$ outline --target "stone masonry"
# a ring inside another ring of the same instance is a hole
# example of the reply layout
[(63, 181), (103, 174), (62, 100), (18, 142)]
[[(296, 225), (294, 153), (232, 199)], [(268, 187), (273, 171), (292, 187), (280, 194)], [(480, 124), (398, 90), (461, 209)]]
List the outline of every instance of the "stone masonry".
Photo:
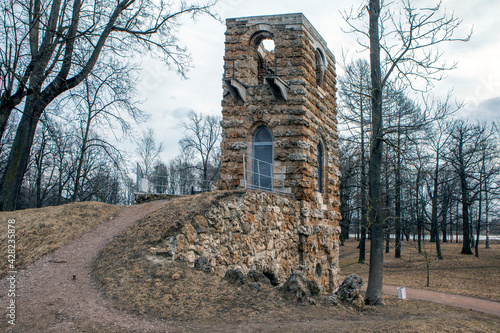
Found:
[[(151, 260), (162, 258), (168, 261), (174, 260), (193, 265), (198, 257), (207, 257), (215, 274), (223, 277), (228, 269), (240, 267), (245, 274), (252, 270), (259, 271), (278, 283), (284, 283), (294, 271), (308, 272), (307, 267), (303, 267), (299, 264), (304, 249), (300, 246), (306, 238), (311, 247), (311, 255), (308, 260), (314, 260), (314, 270), (307, 276), (307, 280), (316, 280), (326, 293), (337, 286), (337, 282), (328, 280), (330, 276), (334, 278), (338, 273), (338, 258), (339, 244), (335, 237), (338, 232), (337, 228), (324, 225), (302, 225), (301, 203), (293, 198), (262, 191), (236, 191), (218, 201), (208, 211), (194, 217), (183, 225), (180, 233), (167, 239), (158, 247), (150, 247)], [(328, 253), (328, 255), (317, 255), (321, 253)]]
[[(289, 209), (293, 210), (294, 219), (298, 225), (294, 238), (284, 230), (280, 235), (282, 243), (294, 248), (297, 254), (284, 271), (301, 270), (308, 279), (314, 279), (328, 290), (337, 286), (338, 255), (339, 179), (337, 144), (335, 59), (320, 35), (302, 14), (291, 14), (228, 19), (225, 44), (224, 95), (222, 102), (223, 132), (220, 189), (233, 190), (251, 182), (252, 173), (244, 174), (243, 155), (253, 156), (254, 134), (264, 126), (272, 135), (272, 166), (282, 170)], [(267, 49), (262, 41), (274, 41), (274, 49)], [(259, 223), (277, 223), (262, 219)], [(247, 163), (246, 170), (251, 169), (251, 164)]]

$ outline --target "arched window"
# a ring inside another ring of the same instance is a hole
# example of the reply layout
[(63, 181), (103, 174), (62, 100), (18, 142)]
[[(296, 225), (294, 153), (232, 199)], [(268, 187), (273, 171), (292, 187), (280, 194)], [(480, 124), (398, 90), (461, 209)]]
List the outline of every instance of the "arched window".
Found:
[(270, 130), (266, 127), (260, 127), (255, 134), (253, 144), (253, 172), (252, 183), (255, 189), (272, 189), (273, 185), (272, 177), (273, 173), (273, 139)]
[(323, 148), (321, 142), (319, 142), (317, 147), (318, 155), (317, 154), (318, 172), (318, 191), (323, 194), (323, 173), (324, 157)]
[(318, 48), (315, 53), (316, 59), (316, 83), (317, 85), (321, 85), (324, 79), (326, 68), (325, 59), (322, 51)]
[(275, 42), (271, 39), (263, 39), (257, 46), (256, 50), (258, 54), (258, 84), (263, 84), (265, 76), (270, 75), (275, 75), (275, 60), (276, 62), (275, 53)]
[(276, 63), (275, 52), (275, 43), (273, 39), (273, 35), (268, 31), (263, 30), (255, 33), (252, 37), (250, 43), (255, 49), (255, 61), (253, 65), (255, 71), (257, 75), (256, 82), (251, 84), (256, 84), (260, 85), (264, 83), (265, 76), (272, 75), (276, 75), (275, 70)]

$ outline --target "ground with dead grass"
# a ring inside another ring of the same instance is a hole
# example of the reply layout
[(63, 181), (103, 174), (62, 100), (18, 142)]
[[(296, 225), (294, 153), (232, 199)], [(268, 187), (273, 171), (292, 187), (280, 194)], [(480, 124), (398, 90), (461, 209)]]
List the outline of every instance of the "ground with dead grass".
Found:
[[(157, 245), (163, 240), (178, 233), (182, 225), (195, 215), (202, 214), (220, 200), (233, 200), (229, 193), (211, 193), (177, 199), (161, 204), (160, 208), (134, 223), (123, 233), (108, 244), (92, 267), (93, 275), (101, 291), (111, 300), (110, 306), (123, 310), (137, 323), (148, 317), (148, 329), (127, 329), (110, 314), (117, 311), (107, 311), (107, 323), (93, 317), (80, 317), (69, 312), (70, 308), (58, 308), (63, 302), (50, 304), (50, 310), (40, 303), (40, 313), (50, 312), (44, 322), (54, 329), (46, 330), (36, 322), (23, 322), (22, 317), (17, 327), (10, 327), (5, 320), (0, 320), (0, 331), (15, 332), (57, 331), (62, 332), (165, 332), (165, 327), (171, 332), (323, 332), (327, 331), (352, 332), (500, 332), (500, 317), (423, 301), (401, 300), (388, 296), (384, 297), (386, 305), (359, 309), (331, 306), (323, 301), (324, 295), (318, 296), (316, 305), (300, 304), (285, 297), (273, 287), (265, 286), (260, 292), (245, 286), (236, 286), (214, 275), (197, 271), (181, 263), (152, 262), (148, 256), (148, 249)], [(65, 243), (70, 247), (85, 251), (85, 246), (78, 235), (111, 218), (123, 208), (96, 203), (79, 204), (10, 213), (0, 213), (1, 222), (14, 218), (18, 224), (22, 252), (18, 252), (24, 266)], [(495, 243), (488, 260), (484, 249), (479, 259), (459, 254), (459, 245), (452, 244), (449, 249), (444, 245), (445, 263), (449, 258), (455, 261), (446, 269), (448, 281), (464, 281), (459, 293), (475, 295), (474, 280), (490, 284), (491, 295), (498, 291), (497, 270), (480, 266), (498, 266), (499, 247)], [(419, 257), (412, 255), (411, 247), (404, 246), (403, 259), (392, 260), (390, 255), (386, 257), (386, 276), (385, 283), (399, 285), (401, 281), (414, 281), (411, 286), (422, 288), (426, 278)], [(342, 274), (358, 273), (366, 278), (368, 266), (355, 263), (357, 258), (356, 242), (350, 241), (341, 250)], [(433, 266), (436, 275), (431, 275), (431, 287), (436, 288), (434, 282), (445, 271), (444, 266)], [(63, 314), (68, 317), (69, 327), (63, 326), (58, 318)], [(60, 291), (59, 286), (47, 281), (44, 287), (53, 286), (54, 291)], [(1, 233), (2, 246), (5, 250), (5, 234)], [(455, 291), (450, 282), (447, 291)], [(452, 253), (457, 249), (457, 257), (453, 259)]]
[[(122, 236), (109, 243), (96, 262), (93, 275), (100, 282), (103, 291), (117, 307), (132, 314), (169, 321), (173, 331), (245, 331), (302, 332), (329, 331), (333, 326), (339, 331), (379, 331), (418, 332), (441, 331), (459, 332), (463, 331), (494, 332), (500, 330), (500, 318), (456, 308), (416, 301), (401, 301), (391, 297), (385, 297), (387, 305), (383, 307), (366, 307), (357, 310), (343, 307), (334, 307), (323, 301), (324, 295), (317, 297), (317, 305), (301, 304), (284, 297), (277, 289), (266, 285), (261, 292), (246, 286), (236, 286), (212, 274), (203, 273), (176, 262), (159, 262), (148, 259), (148, 248), (154, 247), (180, 232), (180, 228), (194, 216), (206, 211), (219, 200), (232, 200), (230, 195), (203, 194), (198, 196), (176, 199), (129, 228)], [(357, 271), (349, 269), (351, 257), (347, 256), (340, 261), (345, 275)], [(340, 249), (355, 252), (355, 244)], [(95, 332), (100, 328), (88, 328), (88, 332)], [(353, 268), (365, 268), (361, 265)]]
[[(435, 243), (423, 242), (422, 253), (429, 253), (430, 263), (430, 287), (426, 288), (427, 278), (426, 260), (424, 255), (418, 253), (417, 243), (412, 241), (402, 241), (402, 257), (398, 259), (394, 258), (394, 250), (391, 243), (390, 253), (386, 253), (384, 259), (384, 284), (434, 290), (449, 293), (484, 298), (500, 302), (500, 242), (494, 240), (490, 244), (490, 249), (485, 249), (484, 243), (480, 242), (479, 257), (461, 254), (462, 243), (442, 243), (441, 246), (444, 259), (440, 260), (436, 257)], [(365, 281), (368, 277), (369, 265), (369, 252), (367, 255), (365, 264), (358, 264), (359, 251), (357, 248), (358, 242), (354, 240), (347, 240), (340, 251), (342, 257), (340, 263), (342, 274), (346, 276), (352, 272), (362, 276)], [(369, 249), (369, 240), (366, 247)]]
[(7, 269), (7, 220), (15, 220), (16, 249), (16, 258), (15, 265), (18, 270), (22, 270), (29, 264), (33, 263), (44, 255), (50, 253), (96, 227), (100, 223), (116, 216), (121, 209), (119, 206), (96, 202), (79, 202), (53, 207), (21, 210), (12, 212), (0, 212), (0, 246), (1, 250), (0, 255), (0, 278), (5, 277)]

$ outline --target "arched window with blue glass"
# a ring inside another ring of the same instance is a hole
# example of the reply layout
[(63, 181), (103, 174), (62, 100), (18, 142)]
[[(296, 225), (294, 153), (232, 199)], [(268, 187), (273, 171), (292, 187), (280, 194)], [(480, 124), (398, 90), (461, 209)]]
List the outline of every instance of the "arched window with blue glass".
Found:
[(266, 127), (260, 127), (254, 135), (253, 148), (253, 172), (252, 183), (255, 189), (271, 190), (273, 187), (273, 139), (270, 130)]

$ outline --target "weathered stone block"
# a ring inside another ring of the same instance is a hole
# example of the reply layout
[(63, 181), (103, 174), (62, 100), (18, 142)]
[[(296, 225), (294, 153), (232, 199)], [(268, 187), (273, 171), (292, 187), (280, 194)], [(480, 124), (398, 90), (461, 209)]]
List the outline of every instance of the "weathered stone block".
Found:
[(189, 244), (193, 244), (196, 242), (197, 238), (197, 233), (194, 227), (190, 224), (186, 224), (182, 229), (182, 233), (186, 236), (187, 241)]

